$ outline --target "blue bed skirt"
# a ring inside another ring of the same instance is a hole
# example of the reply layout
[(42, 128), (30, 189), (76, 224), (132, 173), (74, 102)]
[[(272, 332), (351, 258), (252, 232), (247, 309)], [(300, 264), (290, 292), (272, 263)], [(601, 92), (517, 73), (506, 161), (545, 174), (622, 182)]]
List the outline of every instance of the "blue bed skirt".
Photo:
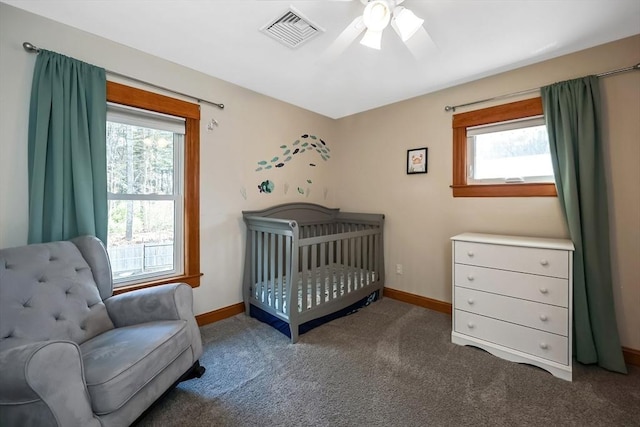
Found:
[[(316, 319), (311, 320), (300, 325), (298, 333), (301, 335), (318, 326), (336, 319), (356, 312), (361, 308), (367, 306), (379, 298), (379, 291), (375, 291), (368, 296), (345, 308), (338, 311)], [(290, 327), (288, 323), (251, 304), (250, 306), (250, 316), (273, 327), (291, 339)]]

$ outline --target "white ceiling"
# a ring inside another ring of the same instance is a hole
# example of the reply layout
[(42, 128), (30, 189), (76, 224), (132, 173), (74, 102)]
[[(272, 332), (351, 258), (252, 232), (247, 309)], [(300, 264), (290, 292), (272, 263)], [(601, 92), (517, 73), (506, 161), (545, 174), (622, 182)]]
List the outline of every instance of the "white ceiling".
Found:
[[(629, 36), (640, 33), (640, 0), (406, 0), (403, 5), (425, 20), (424, 26), (434, 43), (417, 60), (389, 26), (385, 31), (380, 52), (363, 46), (356, 40), (344, 53), (330, 61), (321, 61), (322, 55), (344, 28), (364, 10), (359, 0), (289, 1), (257, 0), (84, 0), (0, 0), (6, 3), (200, 71), (210, 75), (332, 118), (342, 117)], [(287, 10), (291, 5), (326, 31), (293, 50), (261, 33), (259, 29)]]

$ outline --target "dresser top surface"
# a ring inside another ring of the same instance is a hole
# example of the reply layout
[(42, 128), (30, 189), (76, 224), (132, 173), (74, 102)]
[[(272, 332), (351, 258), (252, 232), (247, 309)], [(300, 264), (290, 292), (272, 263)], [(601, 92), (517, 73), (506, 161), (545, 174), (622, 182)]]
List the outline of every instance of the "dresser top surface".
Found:
[(574, 245), (570, 240), (566, 239), (545, 238), (507, 235), (476, 233), (467, 232), (451, 237), (452, 241), (461, 241), (477, 243), (482, 243), (502, 245), (528, 247), (574, 251)]

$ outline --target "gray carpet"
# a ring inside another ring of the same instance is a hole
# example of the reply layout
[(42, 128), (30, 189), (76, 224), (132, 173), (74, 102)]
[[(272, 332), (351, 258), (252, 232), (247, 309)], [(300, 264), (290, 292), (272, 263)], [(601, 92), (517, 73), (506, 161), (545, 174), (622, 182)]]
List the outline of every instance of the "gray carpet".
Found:
[(205, 349), (201, 362), (208, 369), (204, 377), (182, 383), (162, 400), (139, 422), (139, 426), (492, 426), (640, 426), (640, 368), (631, 366), (629, 375), (615, 374), (596, 367), (574, 364), (574, 382), (563, 381), (536, 367), (508, 362), (475, 348), (458, 346), (450, 343), (451, 318), (443, 314), (386, 298), (352, 315), (330, 322), (303, 335), (295, 346), (282, 334), (268, 326), (242, 314), (201, 328)]

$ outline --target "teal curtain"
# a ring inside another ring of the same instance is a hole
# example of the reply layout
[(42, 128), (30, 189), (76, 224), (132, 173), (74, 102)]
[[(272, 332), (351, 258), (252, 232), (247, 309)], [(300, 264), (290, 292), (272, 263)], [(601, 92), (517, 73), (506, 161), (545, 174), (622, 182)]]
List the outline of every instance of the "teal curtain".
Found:
[(558, 83), (541, 88), (544, 115), (548, 131), (552, 159), (558, 195), (575, 248), (573, 275), (574, 284), (573, 299), (574, 355), (579, 362), (589, 364), (597, 363), (601, 367), (614, 371), (626, 373), (615, 315), (612, 286), (609, 237), (608, 205), (600, 122), (600, 104), (599, 81), (595, 75)]
[(53, 52), (41, 50), (37, 57), (34, 71), (30, 104), (28, 143), (29, 207), (29, 243), (36, 243), (63, 240), (86, 234), (94, 235), (106, 243), (107, 231), (106, 137), (106, 83), (105, 70)]

